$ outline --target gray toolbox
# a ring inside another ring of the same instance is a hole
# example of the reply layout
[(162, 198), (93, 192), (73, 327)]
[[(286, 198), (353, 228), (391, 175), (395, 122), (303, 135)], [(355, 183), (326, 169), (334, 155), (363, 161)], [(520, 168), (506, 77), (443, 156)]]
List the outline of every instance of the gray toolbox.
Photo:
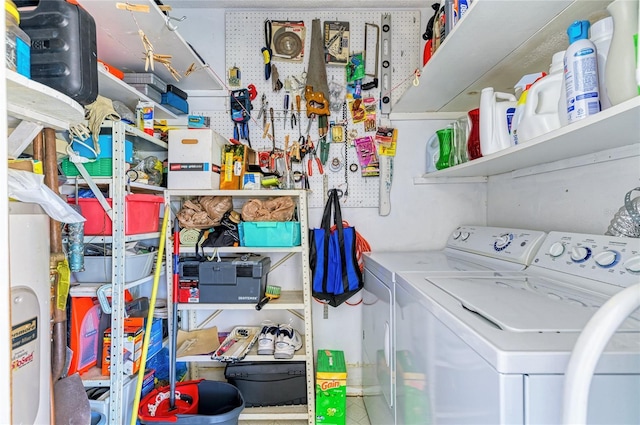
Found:
[(222, 257), (218, 260), (200, 262), (198, 266), (199, 302), (204, 303), (258, 303), (264, 293), (271, 262), (270, 258), (257, 255), (240, 255), (242, 256)]

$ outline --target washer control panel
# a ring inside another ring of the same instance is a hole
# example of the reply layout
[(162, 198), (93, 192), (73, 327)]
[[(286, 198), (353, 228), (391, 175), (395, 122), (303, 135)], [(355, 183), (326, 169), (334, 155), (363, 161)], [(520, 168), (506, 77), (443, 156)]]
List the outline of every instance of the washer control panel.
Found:
[(447, 247), (488, 257), (501, 259), (527, 265), (532, 261), (537, 250), (544, 239), (546, 234), (540, 231), (492, 227), (470, 226), (460, 226), (452, 233), (447, 243)]
[(640, 281), (640, 239), (634, 238), (623, 238), (611, 236), (556, 232), (550, 232), (540, 248), (533, 261), (532, 265), (604, 282), (621, 287), (626, 287)]

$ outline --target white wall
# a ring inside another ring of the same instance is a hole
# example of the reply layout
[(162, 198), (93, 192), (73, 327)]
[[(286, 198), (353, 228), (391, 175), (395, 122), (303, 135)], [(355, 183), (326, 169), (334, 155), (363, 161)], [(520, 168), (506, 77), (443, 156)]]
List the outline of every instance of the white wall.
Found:
[[(521, 177), (517, 177), (507, 174), (490, 178), (488, 185), (488, 225), (513, 226), (548, 231), (566, 231), (583, 233), (604, 234), (615, 212), (623, 206), (625, 193), (640, 185), (640, 152), (636, 146), (631, 149), (621, 149), (634, 156), (597, 163), (591, 163), (563, 170), (551, 171)], [(558, 164), (560, 167), (570, 161), (565, 161)], [(636, 191), (632, 197), (640, 195)], [(619, 155), (604, 155), (614, 157)], [(593, 156), (585, 159), (591, 160)]]

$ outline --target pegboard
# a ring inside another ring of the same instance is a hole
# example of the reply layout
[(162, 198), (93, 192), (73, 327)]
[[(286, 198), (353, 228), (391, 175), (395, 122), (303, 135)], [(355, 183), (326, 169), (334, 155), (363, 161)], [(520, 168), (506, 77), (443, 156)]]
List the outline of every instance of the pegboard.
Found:
[[(258, 94), (252, 105), (252, 117), (249, 123), (249, 129), (252, 147), (258, 150), (270, 150), (272, 146), (271, 139), (263, 137), (263, 121), (258, 116), (261, 106), (261, 95), (265, 95), (268, 103), (266, 122), (270, 122), (269, 107), (274, 108), (274, 121), (276, 148), (284, 148), (284, 137), (289, 133), (291, 143), (298, 140), (299, 134), (306, 135), (309, 122), (306, 116), (303, 86), (301, 93), (301, 104), (300, 134), (297, 127), (292, 128), (290, 123), (291, 109), (287, 109), (286, 122), (283, 108), (285, 89), (275, 92), (272, 87), (272, 79), (265, 81), (263, 56), (261, 50), (265, 45), (264, 20), (281, 21), (303, 21), (305, 26), (304, 55), (302, 62), (287, 62), (274, 58), (272, 63), (276, 65), (280, 80), (284, 83), (288, 77), (294, 76), (304, 83), (304, 73), (308, 65), (313, 19), (320, 19), (321, 25), (326, 21), (349, 21), (350, 41), (350, 53), (361, 52), (365, 49), (365, 23), (377, 25), (382, 36), (381, 19), (385, 11), (346, 10), (315, 11), (257, 11), (227, 12), (225, 16), (226, 68), (238, 67), (240, 71), (240, 87), (230, 87), (225, 79), (228, 89), (245, 88), (251, 83), (256, 87)], [(309, 181), (311, 192), (309, 199), (309, 207), (322, 207), (325, 202), (325, 189), (338, 188), (348, 193), (342, 200), (343, 207), (378, 207), (380, 177), (362, 177), (360, 168), (355, 172), (349, 171), (349, 165), (358, 163), (356, 151), (350, 142), (345, 147), (345, 143), (331, 143), (324, 176), (319, 175), (315, 163)], [(363, 93), (363, 97), (372, 97), (376, 99), (378, 125), (380, 121), (379, 100), (382, 92), (391, 97), (392, 105), (412, 83), (414, 70), (421, 65), (420, 11), (393, 11), (391, 15), (391, 80), (384, 89), (381, 81), (378, 88)], [(344, 65), (326, 65), (328, 83), (336, 82), (344, 86), (346, 82)], [(365, 131), (363, 123), (354, 124), (348, 112), (347, 130), (356, 130), (358, 138), (376, 133)], [(228, 116), (215, 118), (217, 128), (228, 129), (229, 134), (233, 134), (233, 124)], [(309, 134), (319, 151), (317, 122), (311, 124)], [(367, 48), (368, 62), (375, 57), (375, 50), (371, 45), (371, 26), (369, 28)], [(332, 111), (329, 121), (342, 122), (344, 113), (341, 107), (338, 111)], [(292, 164), (293, 171), (307, 169), (307, 157), (302, 162)], [(335, 157), (341, 162), (337, 168), (330, 165)], [(292, 91), (288, 93), (292, 103), (297, 92)], [(381, 63), (378, 63), (378, 76), (381, 76)], [(384, 48), (380, 40), (379, 53)], [(366, 77), (365, 82), (373, 78)]]

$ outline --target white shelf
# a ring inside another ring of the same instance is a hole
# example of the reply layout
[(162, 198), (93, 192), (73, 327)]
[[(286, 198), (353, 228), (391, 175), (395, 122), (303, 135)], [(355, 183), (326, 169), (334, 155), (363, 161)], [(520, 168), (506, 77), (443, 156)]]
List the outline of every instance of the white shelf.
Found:
[(40, 124), (45, 127), (60, 130), (67, 130), (70, 125), (78, 124), (84, 120), (84, 107), (65, 95), (47, 86), (27, 78), (17, 73), (7, 69), (6, 74), (7, 96), (7, 107), (8, 115), (21, 120), (25, 120)]
[(445, 40), (422, 70), (419, 85), (410, 87), (392, 108), (391, 120), (395, 113), (450, 111), (464, 112), (478, 107), (481, 89), (492, 86), (498, 91), (513, 92), (513, 86), (522, 76), (529, 73), (548, 70), (553, 53), (566, 49), (568, 45), (566, 29), (575, 19), (589, 19), (594, 12), (603, 11), (611, 0), (564, 0), (528, 1), (476, 0), (471, 5), (467, 13)]
[[(152, 232), (150, 233), (139, 234), (129, 235), (125, 235), (124, 242), (128, 242), (145, 240), (150, 239), (156, 239), (160, 237), (160, 232)], [(95, 236), (87, 235), (83, 238), (85, 243), (113, 243), (113, 236)]]
[[(134, 4), (149, 6), (150, 13), (125, 11), (116, 8), (116, 2), (109, 2), (102, 0), (82, 0), (81, 4), (93, 17), (96, 22), (98, 51), (100, 59), (124, 72), (153, 72), (168, 84), (174, 84), (182, 90), (218, 90), (222, 88), (212, 71), (202, 62), (184, 39), (179, 35), (179, 30), (171, 31), (165, 23), (166, 17), (153, 0), (140, 0)], [(138, 30), (141, 29), (153, 45), (155, 53), (171, 55), (171, 65), (182, 76), (193, 63), (198, 70), (176, 81), (166, 67), (160, 63), (155, 63), (154, 70), (145, 71), (144, 50)], [(191, 25), (188, 21), (180, 23), (171, 20), (172, 26)]]
[[(263, 306), (262, 310), (301, 310), (305, 307), (302, 291), (282, 291), (279, 298), (271, 300)], [(182, 311), (187, 310), (254, 310), (256, 303), (231, 304), (221, 303), (178, 303), (178, 310)]]
[(289, 420), (308, 420), (308, 409), (307, 405), (292, 405), (290, 406), (279, 406), (257, 407), (246, 407), (239, 416), (239, 421), (248, 420), (256, 421), (259, 420), (272, 420), (277, 419), (277, 423)]
[[(142, 150), (158, 150), (159, 147), (162, 150), (168, 150), (168, 143), (165, 142), (150, 135), (131, 125), (125, 125), (125, 131), (127, 135), (127, 139), (132, 141), (137, 149)], [(114, 123), (111, 121), (104, 121), (100, 129), (108, 129), (110, 132)]]
[[(303, 250), (302, 246), (288, 247), (250, 247), (243, 246), (239, 247), (207, 247), (203, 248), (204, 252), (211, 255), (213, 252), (222, 253), (245, 253), (249, 252), (254, 253), (279, 253), (302, 252)], [(195, 254), (195, 246), (185, 246), (181, 245), (180, 250), (180, 254)]]
[(526, 142), (478, 159), (453, 167), (422, 175), (423, 179), (433, 179), (459, 177), (463, 178), (488, 176), (500, 174), (533, 166), (631, 145), (635, 146), (640, 155), (640, 96), (605, 110), (597, 114)]
[[(96, 297), (97, 289), (109, 283), (78, 283), (70, 287), (69, 295), (72, 297)], [(131, 282), (125, 283), (124, 289), (130, 289), (148, 282), (154, 278), (154, 274), (150, 275), (142, 278)], [(110, 288), (106, 291), (105, 295), (111, 296), (111, 290)], [(162, 282), (164, 279), (164, 272), (163, 272), (160, 278)]]
[(154, 119), (174, 119), (178, 116), (170, 111), (162, 105), (155, 102), (145, 95), (133, 87), (104, 70), (101, 66), (98, 66), (98, 88), (99, 94), (112, 100), (117, 100), (122, 102), (134, 112), (138, 101), (153, 102), (155, 106), (154, 109)]
[[(277, 359), (272, 355), (258, 355), (257, 351), (258, 347), (258, 343), (256, 342), (247, 355), (246, 355), (241, 362), (273, 361), (306, 361), (306, 347), (304, 344), (294, 355), (291, 359)], [(215, 360), (212, 360), (211, 354), (207, 354), (203, 355), (198, 355), (177, 357), (176, 361), (180, 362), (215, 363), (225, 364), (225, 362), (219, 362)]]
[(306, 191), (300, 190), (281, 190), (277, 189), (271, 190), (267, 189), (261, 190), (215, 190), (197, 189), (193, 190), (175, 189), (169, 189), (166, 191), (168, 196), (177, 197), (187, 197), (210, 196), (214, 195), (217, 196), (245, 197), (265, 197), (288, 196), (296, 197), (304, 195)]

